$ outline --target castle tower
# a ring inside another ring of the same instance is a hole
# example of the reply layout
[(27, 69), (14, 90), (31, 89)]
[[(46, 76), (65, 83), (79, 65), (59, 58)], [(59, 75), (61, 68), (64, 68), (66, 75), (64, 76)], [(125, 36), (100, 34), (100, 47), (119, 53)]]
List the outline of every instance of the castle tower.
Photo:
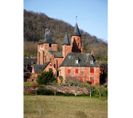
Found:
[(77, 22), (74, 29), (74, 34), (72, 35), (71, 40), (72, 52), (82, 52), (82, 48), (81, 35), (80, 31), (78, 27), (78, 26)]
[(45, 30), (45, 33), (43, 41), (38, 43), (37, 48), (37, 64), (41, 64), (41, 65), (49, 61), (50, 61), (50, 59), (47, 55), (49, 50), (50, 51), (57, 51), (58, 46), (56, 42), (53, 40), (51, 32), (47, 27)]
[(70, 43), (69, 38), (67, 32), (65, 35), (63, 44), (62, 48), (62, 52), (64, 59), (66, 57), (68, 53), (70, 53), (72, 49)]

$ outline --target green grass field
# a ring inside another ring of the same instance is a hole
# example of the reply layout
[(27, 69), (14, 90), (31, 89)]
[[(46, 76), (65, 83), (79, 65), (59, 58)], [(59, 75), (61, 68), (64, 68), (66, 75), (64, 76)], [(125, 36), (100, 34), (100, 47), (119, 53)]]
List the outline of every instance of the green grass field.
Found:
[(24, 118), (107, 118), (107, 100), (102, 98), (98, 99), (99, 98), (80, 97), (60, 96), (24, 96)]

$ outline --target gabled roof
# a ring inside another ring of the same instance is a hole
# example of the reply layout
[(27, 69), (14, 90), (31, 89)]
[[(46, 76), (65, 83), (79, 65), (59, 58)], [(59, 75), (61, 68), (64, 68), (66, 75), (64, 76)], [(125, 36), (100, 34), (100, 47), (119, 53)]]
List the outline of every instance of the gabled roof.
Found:
[(40, 73), (41, 72), (46, 68), (49, 63), (49, 62), (46, 63), (42, 65), (38, 65), (40, 64), (33, 65), (35, 73)]
[(99, 65), (94, 61), (92, 56), (88, 53), (69, 53), (64, 60), (60, 66), (61, 67), (99, 67)]
[(62, 58), (63, 56), (62, 57), (62, 52), (52, 51), (48, 51), (53, 55), (54, 55), (55, 58)]
[(80, 30), (79, 30), (77, 22), (74, 29), (74, 35), (77, 36), (81, 36)]
[(70, 45), (70, 43), (69, 38), (67, 32), (65, 35), (63, 44), (66, 45)]

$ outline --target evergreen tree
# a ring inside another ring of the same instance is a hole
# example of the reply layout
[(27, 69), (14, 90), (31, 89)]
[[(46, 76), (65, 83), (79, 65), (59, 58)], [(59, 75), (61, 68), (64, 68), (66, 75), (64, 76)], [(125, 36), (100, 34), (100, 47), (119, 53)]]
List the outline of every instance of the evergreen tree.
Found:
[(55, 79), (57, 78), (55, 78), (53, 73), (52, 70), (50, 70), (47, 72), (40, 73), (42, 74), (38, 76), (37, 83), (41, 85), (46, 84), (44, 85), (52, 83), (57, 80)]

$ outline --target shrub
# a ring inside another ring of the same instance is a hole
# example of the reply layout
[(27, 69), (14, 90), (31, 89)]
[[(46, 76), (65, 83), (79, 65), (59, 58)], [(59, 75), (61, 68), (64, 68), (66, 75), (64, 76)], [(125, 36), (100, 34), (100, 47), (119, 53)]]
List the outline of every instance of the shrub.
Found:
[(61, 76), (59, 76), (60, 82), (62, 85), (63, 81), (63, 77)]
[(97, 97), (101, 97), (98, 87), (97, 89), (96, 87), (92, 89), (92, 96)]
[[(68, 86), (75, 86), (89, 88), (91, 85), (87, 82), (82, 82), (76, 78), (75, 78), (69, 77), (71, 78), (67, 78), (66, 81), (65, 85)], [(63, 85), (64, 85), (64, 84), (63, 83)]]
[(24, 93), (24, 95), (35, 95), (36, 94), (36, 90), (30, 87), (31, 88), (25, 88)]
[(36, 89), (38, 86), (38, 84), (34, 82), (24, 82), (24, 95), (31, 95), (36, 94)]
[(90, 90), (92, 91), (91, 95), (95, 97), (107, 97), (108, 93), (108, 91), (106, 87), (102, 86), (95, 86), (97, 87), (94, 87)]
[(80, 84), (80, 87), (90, 88), (91, 85), (89, 83), (85, 82), (84, 82)]
[(56, 80), (56, 78), (55, 78), (53, 73), (52, 70), (50, 70), (47, 72), (40, 73), (42, 74), (38, 76), (37, 83), (41, 85), (45, 84), (49, 84), (55, 82)]
[(71, 86), (80, 86), (81, 85), (81, 81), (75, 78), (69, 77), (71, 78), (67, 78), (66, 81), (66, 85)]
[(56, 92), (52, 89), (50, 89), (45, 86), (39, 86), (37, 90), (37, 95), (54, 95), (55, 93)]
[(101, 96), (106, 97), (107, 97), (108, 93), (107, 88), (103, 86), (102, 85), (99, 89)]
[(38, 86), (38, 83), (34, 82), (24, 82), (24, 87), (33, 87), (34, 88)]

